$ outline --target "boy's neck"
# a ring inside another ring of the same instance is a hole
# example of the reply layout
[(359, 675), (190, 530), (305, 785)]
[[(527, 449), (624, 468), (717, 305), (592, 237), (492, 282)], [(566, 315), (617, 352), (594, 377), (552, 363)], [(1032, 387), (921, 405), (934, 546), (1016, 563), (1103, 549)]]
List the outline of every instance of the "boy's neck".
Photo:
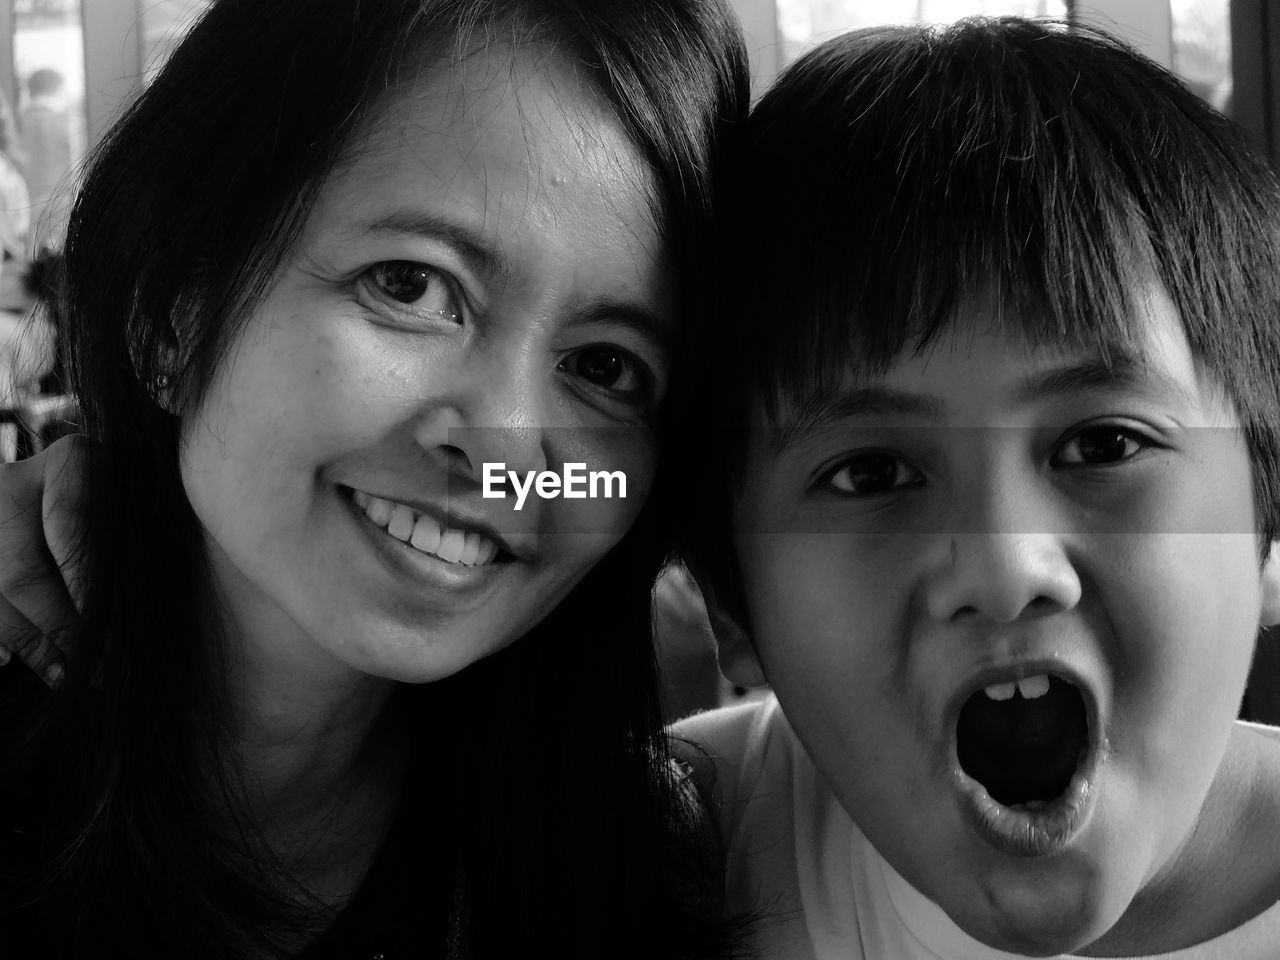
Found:
[(1096, 957), (1129, 957), (1168, 953), (1202, 943), (1235, 929), (1280, 901), (1280, 844), (1272, 838), (1280, 837), (1280, 739), (1263, 736), (1237, 725), (1191, 837), (1168, 869), (1149, 883), (1114, 927), (1078, 955)]

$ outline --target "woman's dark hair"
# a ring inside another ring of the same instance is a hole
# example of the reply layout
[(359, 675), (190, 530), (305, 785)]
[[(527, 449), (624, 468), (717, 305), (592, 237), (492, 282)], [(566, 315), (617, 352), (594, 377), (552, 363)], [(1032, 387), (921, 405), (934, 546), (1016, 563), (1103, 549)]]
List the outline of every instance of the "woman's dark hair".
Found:
[[(91, 446), (82, 554), (87, 593), (80, 636), (62, 689), (42, 698), (9, 690), (0, 765), (0, 939), (27, 930), (45, 956), (226, 957), (279, 952), (273, 935), (289, 917), (249, 827), (236, 817), (239, 785), (221, 776), (227, 741), (219, 652), (201, 644), (205, 573), (199, 525), (183, 494), (178, 468), (178, 419), (158, 407), (148, 386), (176, 354), (175, 324), (194, 337), (174, 384), (184, 403), (198, 398), (231, 335), (269, 288), (324, 180), (390, 93), (438, 58), (461, 58), (486, 36), (550, 44), (595, 83), (652, 169), (659, 217), (690, 319), (702, 313), (716, 232), (711, 213), (724, 132), (746, 112), (745, 58), (735, 20), (720, 0), (215, 0), (152, 83), (112, 129), (94, 156), (72, 213), (65, 253), (64, 336)], [(654, 499), (631, 532), (545, 622), (511, 647), (442, 682), (399, 689), (395, 709), (408, 711), (415, 734), (414, 765), (427, 784), (430, 847), (409, 858), (408, 890), (435, 891), (422, 919), (468, 957), (712, 956), (722, 945), (714, 915), (718, 879), (704, 870), (694, 816), (672, 771), (661, 730), (649, 619), (650, 586), (667, 548)]]
[(827, 42), (790, 66), (752, 111), (726, 195), (723, 300), (698, 352), (706, 372), (684, 405), (705, 411), (716, 427), (686, 438), (707, 469), (689, 506), (685, 552), (699, 565), (729, 573), (719, 591), (733, 605), (734, 580), (722, 558), (728, 499), (742, 465), (751, 404), (761, 400), (773, 428), (852, 373), (876, 375), (908, 348), (925, 352), (949, 331), (964, 299), (992, 290), (1013, 333), (1040, 342), (1077, 342), (1107, 349), (1130, 344), (1143, 316), (1134, 299), (1152, 275), (1168, 290), (1194, 355), (1226, 385), (1244, 424), (1253, 465), (1258, 524), (1265, 540), (1280, 529), (1280, 184), (1271, 168), (1234, 125), (1186, 89), (1173, 75), (1114, 38), (1088, 27), (1014, 18), (974, 18), (946, 27), (887, 27), (855, 32)]

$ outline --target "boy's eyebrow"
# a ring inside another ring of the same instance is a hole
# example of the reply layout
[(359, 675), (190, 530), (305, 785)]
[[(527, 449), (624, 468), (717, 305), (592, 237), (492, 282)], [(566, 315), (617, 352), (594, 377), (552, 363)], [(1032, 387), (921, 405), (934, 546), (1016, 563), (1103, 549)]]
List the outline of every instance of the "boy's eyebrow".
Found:
[(1152, 386), (1192, 402), (1194, 401), (1186, 386), (1131, 352), (1114, 352), (1105, 360), (1100, 357), (1090, 358), (1049, 370), (1031, 373), (1024, 380), (1017, 394), (1018, 402), (1029, 403), (1089, 390), (1110, 389), (1140, 386)]
[(941, 401), (933, 397), (894, 390), (881, 386), (868, 386), (842, 389), (834, 393), (808, 399), (798, 405), (780, 421), (774, 433), (773, 446), (778, 451), (788, 448), (824, 426), (857, 416), (880, 415), (906, 416), (939, 422), (943, 419), (944, 411)]
[[(847, 387), (831, 394), (810, 398), (794, 406), (780, 420), (773, 434), (774, 451), (781, 451), (803, 440), (818, 429), (853, 417), (894, 415), (911, 417), (941, 423), (945, 418), (945, 408), (941, 400), (930, 396), (894, 390), (881, 386)], [(1030, 403), (1090, 390), (1152, 386), (1193, 403), (1195, 399), (1184, 385), (1132, 353), (1113, 350), (1107, 359), (1092, 357), (1044, 371), (1035, 371), (1025, 376), (1015, 395), (1015, 403)]]

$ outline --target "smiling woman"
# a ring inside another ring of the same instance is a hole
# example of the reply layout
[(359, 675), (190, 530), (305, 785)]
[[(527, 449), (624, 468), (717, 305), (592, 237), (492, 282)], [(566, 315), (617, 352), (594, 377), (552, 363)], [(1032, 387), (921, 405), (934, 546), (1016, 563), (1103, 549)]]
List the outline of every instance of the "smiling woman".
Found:
[[(733, 20), (716, 0), (586, 3), (297, 0), (216, 0), (96, 155), (76, 204), (67, 245), (66, 335), (86, 421), (88, 510), (79, 541), (86, 602), (64, 682), (50, 695), (12, 668), (1, 677), (0, 920), (6, 942), (46, 956), (600, 956), (702, 956), (716, 951), (715, 886), (660, 734), (648, 621), (649, 586), (665, 551), (663, 527), (636, 518), (655, 509), (664, 396), (684, 320), (699, 309), (720, 129), (744, 108), (745, 72)], [(629, 477), (628, 498), (531, 498), (523, 510), (482, 497), (482, 464), (499, 460), (522, 472), (559, 470), (568, 462)]]
[[(211, 568), (234, 620), (269, 598), (273, 615), (258, 620), (276, 650), (291, 636), (313, 673), (332, 656), (334, 668), (411, 681), (438, 680), (509, 644), (547, 614), (629, 525), (643, 499), (576, 502), (538, 498), (522, 512), (481, 498), (482, 464), (499, 460), (524, 473), (574, 457), (623, 469), (647, 489), (656, 463), (654, 420), (662, 396), (654, 390), (627, 392), (575, 361), (582, 351), (608, 345), (659, 386), (667, 380), (670, 357), (652, 334), (618, 322), (617, 314), (642, 313), (675, 323), (676, 296), (650, 197), (653, 188), (642, 156), (605, 102), (544, 48), (502, 45), (471, 53), (457, 78), (448, 62), (424, 69), (390, 104), (322, 188), (288, 259), (219, 366), (183, 423), (180, 461), (186, 494), (206, 530)], [(451, 561), (395, 536), (414, 515), (432, 517)], [(468, 531), (502, 548), (490, 564), (463, 564), (451, 542)], [(398, 505), (385, 530), (358, 509), (357, 496)], [(558, 538), (543, 531), (571, 525), (596, 535)]]

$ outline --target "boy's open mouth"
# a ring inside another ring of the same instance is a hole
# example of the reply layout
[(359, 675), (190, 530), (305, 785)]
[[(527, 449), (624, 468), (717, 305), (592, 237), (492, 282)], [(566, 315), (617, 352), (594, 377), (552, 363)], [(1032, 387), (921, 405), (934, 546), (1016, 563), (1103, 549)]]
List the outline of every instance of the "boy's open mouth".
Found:
[(1075, 685), (1044, 673), (1013, 682), (992, 685), (972, 695), (961, 710), (957, 724), (957, 755), (963, 771), (983, 785), (991, 797), (1005, 806), (1033, 806), (1053, 802), (1065, 793), (1077, 769), (1087, 757), (1088, 725), (1084, 700)]
[(1089, 709), (1081, 688), (1062, 677), (1041, 673), (989, 685), (969, 696), (960, 709), (955, 725), (955, 756), (964, 779), (969, 781), (970, 807), (987, 839), (1006, 851), (1030, 856), (1046, 853), (1066, 843), (1084, 817), (1090, 799), (1092, 758)]

